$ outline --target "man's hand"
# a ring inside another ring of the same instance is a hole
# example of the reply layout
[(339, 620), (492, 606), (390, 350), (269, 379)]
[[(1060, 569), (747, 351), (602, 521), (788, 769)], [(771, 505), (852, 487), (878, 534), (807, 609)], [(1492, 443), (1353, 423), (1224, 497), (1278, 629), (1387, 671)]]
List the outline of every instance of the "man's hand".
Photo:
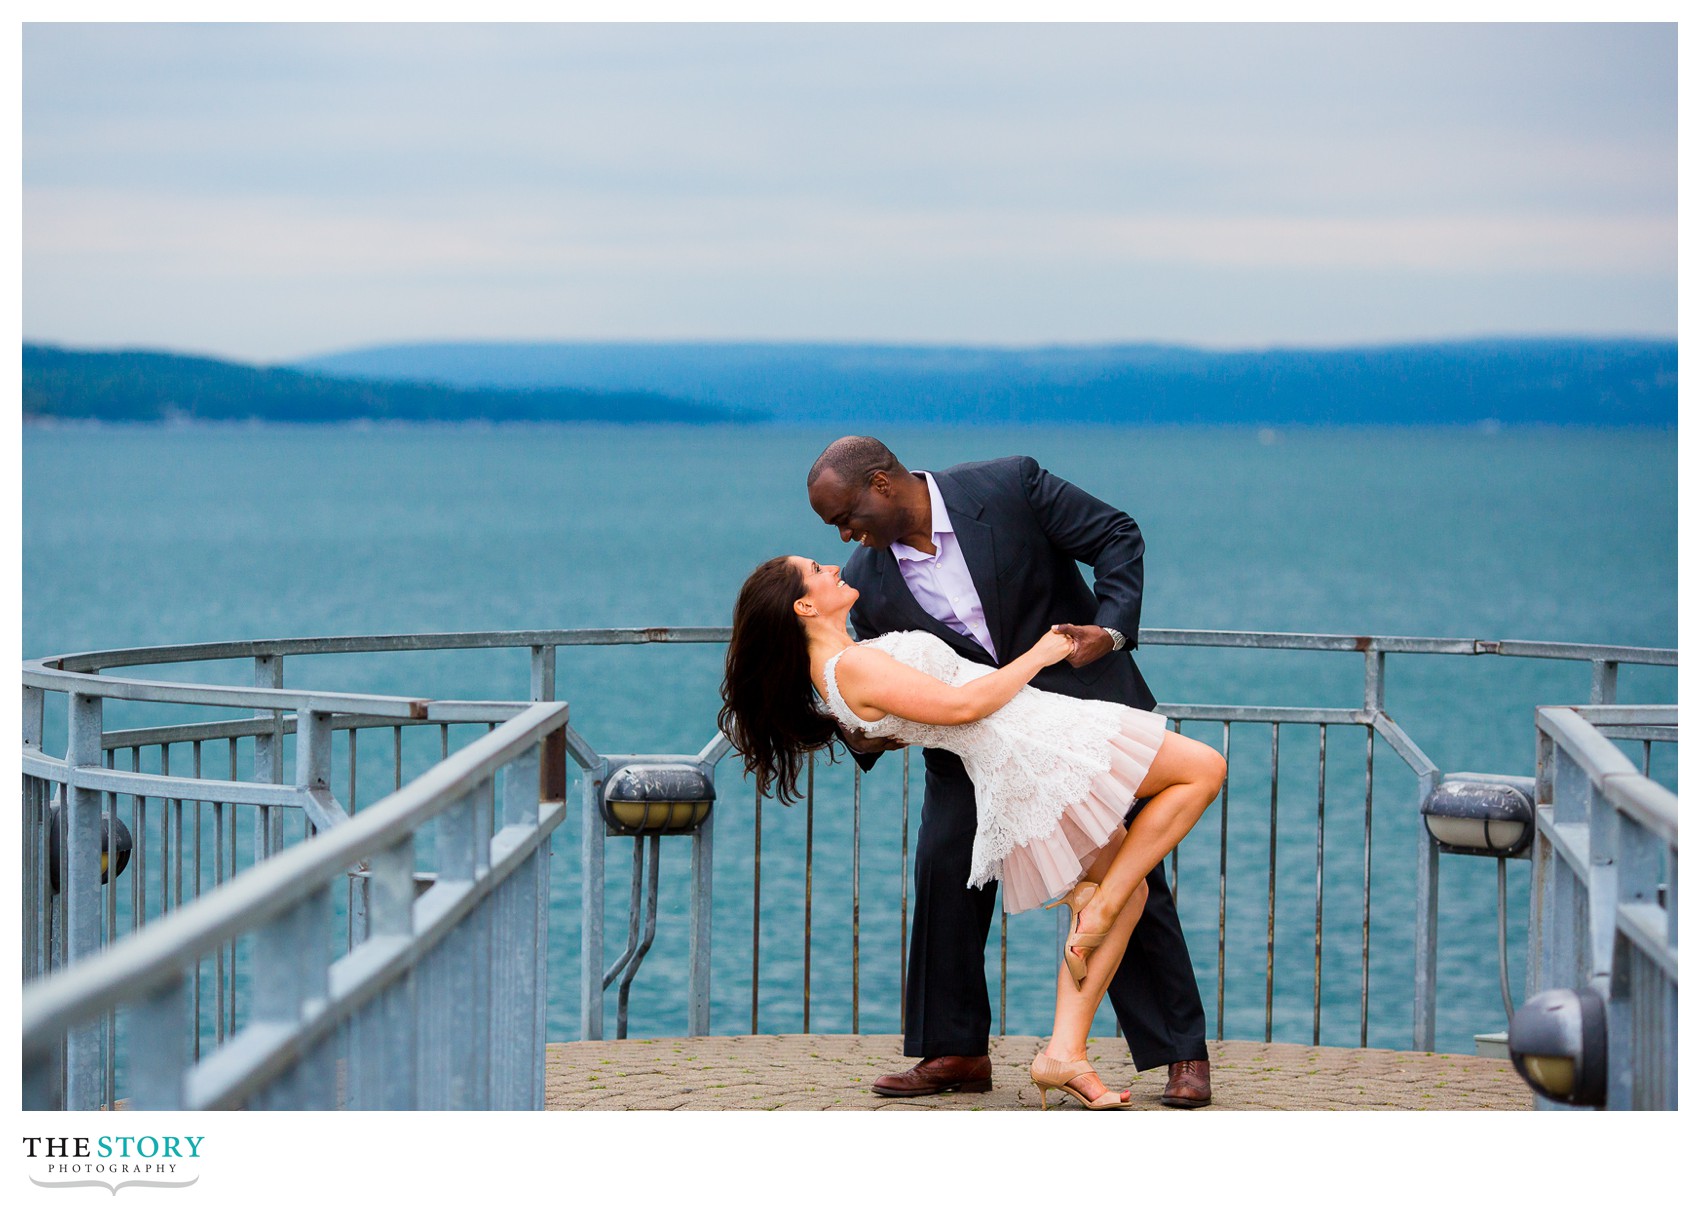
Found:
[(848, 748), (857, 753), (869, 754), (888, 752), (904, 748), (906, 744), (893, 738), (880, 738), (870, 737), (865, 731), (840, 728), (840, 734)]
[(1079, 668), (1099, 659), (1113, 651), (1114, 642), (1106, 630), (1096, 625), (1057, 624), (1055, 630), (1075, 641), (1075, 651), (1066, 659), (1071, 666)]

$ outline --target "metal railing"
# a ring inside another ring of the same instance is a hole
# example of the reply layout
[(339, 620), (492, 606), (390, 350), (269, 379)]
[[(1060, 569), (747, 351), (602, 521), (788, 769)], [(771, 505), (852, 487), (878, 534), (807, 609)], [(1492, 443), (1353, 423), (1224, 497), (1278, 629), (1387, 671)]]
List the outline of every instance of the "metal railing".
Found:
[[(567, 706), (530, 707), (353, 820), (272, 856), (214, 891), (111, 947), (26, 987), (23, 1000), (24, 1104), (33, 1108), (114, 1106), (110, 1074), (103, 1074), (103, 1025), (125, 1006), (132, 1045), (127, 1105), (138, 1108), (538, 1108), (542, 1107), (549, 835), (564, 816), (564, 805), (540, 801), (542, 739), (565, 726)], [(198, 1059), (189, 1042), (202, 1034), (190, 988), (207, 955), (226, 953), (251, 935), (254, 996), (247, 1023)], [(96, 849), (87, 826), (98, 817), (75, 807), (90, 782), (74, 767), (59, 772), (73, 791), (66, 846), (71, 865), (67, 917), (73, 931), (88, 909), (78, 879), (99, 890), (78, 861)], [(340, 959), (330, 961), (334, 885), (355, 869), (362, 874), (368, 912), (364, 934)], [(422, 830), (436, 824), (437, 872), (417, 896), (416, 843)]]
[[(1540, 709), (1536, 719), (1538, 734), (1536, 832), (1530, 912), (1529, 995), (1551, 988), (1595, 988), (1607, 1001), (1608, 1061), (1607, 1108), (1677, 1109), (1677, 1030), (1678, 858), (1676, 796), (1635, 769), (1610, 738), (1628, 733), (1638, 739), (1675, 737), (1676, 708), (1594, 707)], [(1540, 1105), (1556, 1106), (1537, 1094)]]
[[(440, 730), (434, 761), (450, 757), (450, 728), (484, 730), (527, 709), (526, 702), (456, 701), (283, 689), (285, 656), (490, 649), (528, 650), (532, 701), (553, 701), (560, 647), (726, 642), (728, 628), (635, 628), (276, 640), (87, 653), (27, 663), (24, 668), (25, 981), (82, 961), (163, 913), (167, 920), (223, 886), (354, 822), (363, 755), (393, 755), (394, 785), (403, 786), (403, 737)], [(1175, 726), (1202, 727), (1230, 760), (1230, 780), (1216, 806), (1219, 854), (1204, 865), (1177, 853), (1169, 868), (1176, 885), (1207, 869), (1216, 886), (1216, 1035), (1221, 1039), (1228, 982), (1230, 788), (1234, 788), (1233, 829), (1269, 830), (1263, 911), (1263, 1037), (1276, 1035), (1276, 871), (1289, 869), (1295, 811), (1283, 797), (1282, 767), (1293, 768), (1293, 737), (1315, 731), (1314, 835), (1302, 843), (1315, 867), (1306, 1005), (1312, 1042), (1321, 1041), (1324, 970), (1324, 877), (1342, 858), (1325, 840), (1339, 825), (1361, 823), (1363, 841), (1346, 855), (1362, 891), (1355, 911), (1359, 1042), (1368, 1042), (1370, 1016), (1372, 872), (1392, 862), (1415, 874), (1413, 1046), (1431, 1050), (1435, 1032), (1438, 850), (1420, 829), (1414, 855), (1375, 853), (1377, 739), (1415, 779), (1407, 818), (1443, 774), (1385, 709), (1388, 654), (1542, 659), (1588, 663), (1594, 701), (1614, 700), (1619, 664), (1675, 666), (1674, 650), (1463, 639), (1149, 630), (1141, 633), (1143, 647), (1356, 653), (1362, 658), (1362, 692), (1344, 706), (1163, 705)], [(659, 838), (635, 838), (627, 944), (613, 967), (604, 968), (606, 831), (599, 815), (603, 779), (627, 757), (601, 753), (571, 727), (559, 727), (566, 744), (545, 754), (546, 777), (564, 793), (567, 759), (580, 771), (579, 1034), (600, 1039), (606, 992), (618, 982), (621, 1035), (633, 980), (654, 938)], [(864, 776), (851, 772), (849, 854), (816, 883), (816, 769), (810, 765), (800, 850), (780, 854), (782, 875), (801, 869), (802, 946), (799, 977), (804, 1031), (814, 1026), (816, 901), (827, 891), (848, 893), (850, 1031), (861, 1030)], [(233, 1038), (256, 971), (254, 957), (225, 938), (187, 977), (194, 1024), (189, 1057)], [(714, 845), (713, 815), (692, 835), (687, 1032), (710, 1030)], [(244, 709), (253, 716), (101, 732), (101, 698)], [(750, 1031), (760, 1030), (762, 980), (775, 961), (763, 952), (763, 855), (772, 834), (758, 799), (754, 807), (749, 947)], [(900, 788), (882, 790), (900, 806), (901, 867), (883, 902), (898, 903), (896, 978), (881, 996), (901, 1006), (909, 912), (910, 762), (903, 755)], [(252, 686), (237, 687), (120, 677), (105, 670), (231, 659), (252, 661)], [(136, 842), (130, 869), (101, 883), (100, 829), (117, 831), (126, 798)], [(366, 879), (348, 871), (340, 906), (350, 953), (369, 933)], [(66, 759), (42, 752), (44, 695), (67, 698)], [(55, 786), (64, 788), (67, 838), (58, 876), (74, 897), (55, 896), (50, 857)], [(1343, 728), (1362, 737), (1362, 785), (1342, 791), (1329, 766), (1360, 769), (1330, 736)], [(98, 1031), (105, 1053), (104, 1089), (91, 1105), (113, 1105), (116, 1030), (110, 1012)], [(1000, 921), (998, 1030), (1004, 1031), (1011, 978), (1008, 917)], [(712, 774), (727, 745), (716, 732), (698, 752), (672, 757)], [(1249, 729), (1268, 729), (1267, 748), (1232, 744)], [(334, 741), (340, 737), (347, 782), (332, 777)], [(294, 780), (282, 776), (289, 744), (294, 745)], [(248, 747), (248, 779), (240, 778), (239, 743)], [(1207, 846), (1195, 835), (1183, 848), (1189, 857)], [(1235, 768), (1254, 779), (1249, 803)], [(1643, 741), (1674, 741), (1674, 726)], [(638, 895), (648, 870), (647, 905)], [(384, 743), (360, 745), (376, 731)]]

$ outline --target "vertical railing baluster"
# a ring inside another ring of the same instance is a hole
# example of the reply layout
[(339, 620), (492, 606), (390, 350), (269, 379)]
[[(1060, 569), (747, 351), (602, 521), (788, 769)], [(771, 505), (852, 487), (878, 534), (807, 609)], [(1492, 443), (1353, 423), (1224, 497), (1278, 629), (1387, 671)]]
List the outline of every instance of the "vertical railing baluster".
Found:
[[(73, 693), (69, 696), (67, 762), (70, 767), (61, 853), (62, 870), (60, 885), (65, 911), (68, 965), (92, 956), (100, 949), (102, 885), (100, 877), (100, 835), (104, 797), (100, 792), (78, 785), (77, 767), (102, 766), (103, 701), (97, 697)], [(66, 1110), (92, 1110), (101, 1106), (105, 1096), (103, 1026), (97, 1021), (74, 1027), (67, 1031)]]
[[(510, 876), (498, 894), (499, 924), (498, 945), (492, 945), (493, 1049), (492, 1102), (497, 1109), (542, 1110), (544, 1105), (543, 1075), (545, 1070), (547, 993), (545, 969), (547, 841)], [(543, 746), (537, 743), (505, 767), (502, 794), (502, 828), (534, 830), (539, 822)]]
[[(193, 850), (194, 896), (198, 900), (202, 889), (203, 801), (197, 800), (193, 803), (195, 828)], [(194, 1061), (200, 1060), (201, 1028), (201, 963), (197, 962), (193, 970), (192, 983), (192, 1020), (194, 1024), (192, 1052)], [(202, 764), (202, 742), (196, 739), (192, 744), (192, 765), (194, 776), (197, 780), (201, 778)]]
[(999, 914), (1000, 918), (999, 939), (999, 1006), (997, 1034), (1001, 1037), (1007, 1034), (1008, 943), (1008, 915), (999, 892)]
[[(282, 784), (284, 776), (284, 713), (280, 710), (261, 709), (254, 711), (257, 718), (270, 718), (272, 727), (269, 733), (255, 734), (253, 754), (253, 777), (256, 782)], [(281, 829), (282, 817), (269, 804), (256, 807), (255, 862), (262, 861), (282, 845)], [(275, 655), (260, 655), (253, 659), (253, 686), (262, 689), (281, 689), (283, 685), (282, 657)]]
[(1278, 794), (1279, 722), (1272, 723), (1271, 752), (1268, 899), (1266, 945), (1265, 1042), (1272, 1042), (1273, 990), (1273, 966), (1275, 942), (1276, 873), (1278, 820), (1277, 816)]
[(852, 1034), (859, 1034), (859, 984), (860, 966), (859, 943), (860, 909), (860, 857), (862, 768), (858, 765), (853, 768), (852, 893), (851, 937), (852, 941), (852, 991), (851, 1006)]
[(179, 974), (167, 984), (152, 990), (137, 1002), (129, 1017), (131, 1047), (127, 1108), (140, 1111), (174, 1110), (183, 1107), (188, 1050), (185, 1035), (185, 1012), (187, 1008), (187, 984)]
[(1231, 777), (1230, 722), (1225, 719), (1222, 723), (1222, 753), (1225, 768), (1220, 797), (1220, 832), (1217, 961), (1216, 1039), (1223, 1040), (1223, 1023), (1225, 1003), (1225, 932), (1228, 877), (1228, 823), (1229, 789)]
[[(106, 1013), (104, 1032), (104, 1085), (103, 1106), (109, 1109), (115, 1107), (116, 1087), (116, 1010)], [(119, 820), (117, 809), (118, 793), (109, 793), (106, 798), (107, 827), (102, 878), (110, 885), (116, 882), (116, 831)], [(130, 872), (133, 905), (145, 905), (145, 831), (138, 820), (138, 828), (132, 835), (133, 849)], [(118, 941), (120, 936), (116, 913), (116, 894), (111, 899), (104, 944), (109, 947)], [(116, 749), (107, 751), (106, 763), (109, 768), (117, 769), (117, 753)], [(133, 912), (130, 924), (132, 933), (138, 924), (137, 915)]]
[[(214, 1044), (223, 1044), (227, 1033), (227, 945), (221, 944), (214, 949)], [(225, 805), (221, 802), (213, 802), (213, 846), (214, 886), (220, 886), (226, 882), (225, 856), (227, 844), (226, 835)]]
[[(237, 1015), (236, 993), (237, 979), (237, 942), (233, 939), (227, 944), (228, 960), (225, 972), (225, 979), (228, 985), (226, 1003), (228, 1018), (226, 1029), (227, 1035), (235, 1034)], [(239, 827), (238, 804), (231, 803), (226, 806), (229, 814), (229, 826), (226, 832), (226, 842), (229, 848), (226, 858), (227, 878), (234, 878), (237, 873), (237, 850)], [(230, 782), (238, 781), (238, 748), (236, 738), (232, 737), (228, 740), (227, 752)]]
[(754, 837), (752, 915), (752, 941), (750, 1035), (759, 1034), (760, 940), (761, 912), (762, 808), (762, 797), (758, 790), (755, 796), (754, 813)]
[[(420, 1105), (417, 1062), (418, 1028), (414, 970), (410, 969), (356, 1018), (350, 1032), (348, 1064), (350, 1109), (399, 1110)], [(369, 934), (372, 942), (410, 939), (413, 934), (415, 839), (411, 835), (368, 859), (370, 895)]]
[[(1170, 887), (1171, 899), (1178, 915), (1179, 909), (1179, 897), (1178, 864), (1180, 844), (1178, 841), (1169, 854), (1169, 875), (1168, 880)], [(1166, 727), (1171, 727), (1176, 734), (1181, 734), (1180, 721), (1168, 721)]]
[(815, 787), (815, 754), (811, 752), (808, 759), (806, 794), (804, 916), (803, 937), (803, 1034), (809, 1034), (811, 1003), (812, 917), (812, 894)]
[(906, 746), (903, 751), (902, 765), (901, 818), (901, 844), (899, 878), (900, 889), (899, 946), (900, 979), (899, 988), (899, 1033), (906, 1031), (908, 920), (910, 769), (910, 749)]
[(394, 790), (400, 790), (403, 782), (402, 731), (402, 726), (398, 725), (394, 727), (393, 748), (394, 770)]
[[(132, 932), (146, 923), (148, 915), (147, 885), (148, 881), (147, 812), (146, 797), (131, 795), (132, 809), (135, 826), (133, 831), (132, 884), (135, 896), (135, 913), (131, 925)], [(132, 773), (140, 771), (139, 746), (131, 746), (130, 751), (130, 769)], [(115, 864), (109, 860), (109, 873), (115, 873)], [(116, 815), (116, 796), (113, 796), (113, 810)], [(116, 751), (113, 751), (113, 765), (116, 769)]]
[(1361, 928), (1360, 1035), (1359, 1048), (1368, 1048), (1369, 978), (1370, 974), (1371, 880), (1373, 822), (1373, 771), (1375, 747), (1375, 735), (1373, 726), (1366, 726), (1366, 782), (1364, 824), (1362, 917)]
[(1320, 1024), (1322, 993), (1322, 955), (1325, 847), (1326, 738), (1328, 725), (1319, 726), (1316, 852), (1315, 918), (1313, 964), (1313, 1046), (1320, 1045)]
[[(688, 992), (688, 1030), (692, 1036), (707, 1036), (710, 1032), (711, 1013), (713, 858), (714, 817), (712, 813), (698, 826), (691, 843), (691, 864), (692, 895), (690, 903), (690, 976)], [(660, 840), (656, 838), (656, 853), (658, 857)]]
[(358, 729), (352, 726), (347, 729), (348, 769), (346, 811), (352, 816), (357, 808), (357, 793), (358, 789), (357, 770), (357, 745)]
[(581, 948), (580, 1007), (581, 1039), (598, 1040), (603, 1038), (603, 968), (605, 893), (604, 875), (606, 826), (601, 813), (601, 793), (610, 769), (608, 760), (599, 757), (584, 768), (582, 776), (581, 877)]

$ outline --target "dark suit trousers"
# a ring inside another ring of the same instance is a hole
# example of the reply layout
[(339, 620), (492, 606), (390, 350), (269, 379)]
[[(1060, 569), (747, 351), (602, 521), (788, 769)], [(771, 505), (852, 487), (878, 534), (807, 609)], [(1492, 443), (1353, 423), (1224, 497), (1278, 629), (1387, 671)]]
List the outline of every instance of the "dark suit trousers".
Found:
[[(954, 757), (930, 754), (916, 852), (916, 897), (905, 1010), (905, 1053), (912, 1056), (983, 1055), (988, 1051), (991, 1017), (984, 953), (995, 910), (996, 887), (967, 888), (976, 819), (973, 786)], [(1204, 1013), (1171, 892), (1161, 865), (1148, 876), (1149, 902), (1107, 993), (1138, 1070), (1183, 1060), (1207, 1058)], [(934, 765), (957, 767), (955, 774), (937, 774)]]

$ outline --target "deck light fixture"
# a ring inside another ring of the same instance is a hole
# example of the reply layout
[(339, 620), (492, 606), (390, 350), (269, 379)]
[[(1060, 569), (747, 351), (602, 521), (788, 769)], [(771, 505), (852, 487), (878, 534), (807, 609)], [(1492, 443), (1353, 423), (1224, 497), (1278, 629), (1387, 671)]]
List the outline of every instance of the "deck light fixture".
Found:
[(1607, 1100), (1607, 1059), (1608, 1043), (1605, 1000), (1596, 990), (1586, 989), (1547, 989), (1525, 1002), (1511, 1019), (1507, 1042), (1514, 1069), (1536, 1092), (1554, 1101), (1578, 1106), (1603, 1107)]
[(1518, 857), (1527, 851), (1533, 836), (1534, 807), (1531, 780), (1506, 777), (1462, 774), (1447, 778), (1436, 786), (1421, 806), (1426, 829), (1444, 852), (1506, 858)]
[[(133, 848), (133, 838), (125, 822), (116, 816), (109, 817), (102, 815), (100, 834), (100, 883), (105, 884), (124, 872), (129, 863)], [(47, 865), (50, 890), (56, 896), (61, 890), (61, 837), (65, 808), (61, 805), (52, 808), (49, 821)]]
[(716, 797), (711, 775), (699, 765), (688, 761), (644, 761), (621, 766), (610, 773), (603, 787), (602, 813), (612, 833), (629, 836), (680, 834), (695, 831), (709, 815)]

